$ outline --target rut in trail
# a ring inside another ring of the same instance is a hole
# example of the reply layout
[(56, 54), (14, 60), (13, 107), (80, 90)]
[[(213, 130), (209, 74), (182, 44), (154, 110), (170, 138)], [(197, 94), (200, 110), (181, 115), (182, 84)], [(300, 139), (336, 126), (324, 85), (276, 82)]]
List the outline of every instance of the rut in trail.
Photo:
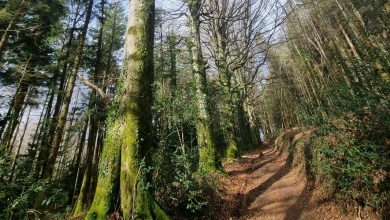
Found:
[(322, 201), (317, 194), (312, 181), (308, 181), (304, 174), (293, 168), (289, 162), (287, 157), (279, 154), (273, 147), (253, 151), (243, 156), (240, 160), (223, 165), (230, 177), (223, 180), (229, 194), (234, 196), (236, 200), (236, 209), (230, 219), (263, 219), (288, 220), (305, 219), (309, 220), (316, 219), (357, 219), (357, 216), (350, 212), (351, 216), (347, 216), (335, 205), (331, 203)]

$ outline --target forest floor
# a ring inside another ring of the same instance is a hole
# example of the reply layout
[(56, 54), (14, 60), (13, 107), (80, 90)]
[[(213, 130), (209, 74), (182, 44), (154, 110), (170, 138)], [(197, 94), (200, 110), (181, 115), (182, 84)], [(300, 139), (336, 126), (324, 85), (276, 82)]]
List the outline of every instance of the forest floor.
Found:
[(353, 206), (343, 208), (335, 203), (326, 199), (321, 191), (315, 188), (313, 181), (309, 181), (298, 169), (292, 167), (287, 161), (286, 156), (280, 154), (272, 147), (256, 149), (244, 155), (239, 160), (224, 164), (225, 171), (229, 174), (222, 178), (221, 182), (225, 190), (226, 198), (230, 198), (230, 204), (233, 210), (227, 219), (238, 219), (247, 220), (262, 219), (267, 220), (271, 219), (275, 220), (320, 219), (328, 220), (333, 219), (365, 219), (362, 216), (358, 217), (358, 210), (351, 207)]

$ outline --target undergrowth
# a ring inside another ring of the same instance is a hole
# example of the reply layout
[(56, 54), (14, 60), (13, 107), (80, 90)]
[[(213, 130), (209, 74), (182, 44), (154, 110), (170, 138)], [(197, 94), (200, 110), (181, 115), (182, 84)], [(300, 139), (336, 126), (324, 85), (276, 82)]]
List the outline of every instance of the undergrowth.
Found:
[(315, 138), (312, 143), (314, 150), (313, 166), (316, 172), (316, 175), (325, 191), (339, 199), (349, 202), (353, 201), (357, 201), (360, 205), (364, 206), (368, 205), (377, 209), (385, 208), (390, 198), (390, 181), (388, 172), (390, 167), (389, 152), (386, 152), (384, 147), (369, 141), (360, 141), (348, 136), (343, 136), (341, 132), (337, 134), (333, 133)]
[(153, 180), (156, 187), (156, 197), (159, 201), (165, 210), (173, 214), (183, 216), (188, 216), (192, 218), (195, 218), (202, 215), (207, 207), (207, 202), (203, 197), (205, 187), (206, 189), (206, 184), (202, 181), (205, 174), (196, 173), (196, 152), (193, 150), (185, 153), (178, 149), (174, 151), (164, 150), (162, 149), (155, 154), (154, 178)]

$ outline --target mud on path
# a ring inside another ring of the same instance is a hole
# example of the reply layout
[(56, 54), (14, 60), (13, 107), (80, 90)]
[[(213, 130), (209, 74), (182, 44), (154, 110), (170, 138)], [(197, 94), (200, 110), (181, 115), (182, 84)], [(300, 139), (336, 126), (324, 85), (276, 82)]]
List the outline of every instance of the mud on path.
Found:
[(346, 214), (335, 204), (323, 200), (318, 192), (314, 188), (312, 181), (308, 181), (304, 174), (299, 173), (298, 169), (294, 169), (288, 162), (286, 156), (281, 155), (272, 147), (255, 150), (244, 155), (239, 160), (224, 164), (225, 171), (228, 173), (228, 177), (221, 179), (222, 183), (230, 196), (235, 207), (232, 215), (227, 219), (243, 219), (247, 220), (262, 219), (288, 220), (305, 219), (309, 220), (316, 219), (359, 219), (357, 214), (351, 213)]

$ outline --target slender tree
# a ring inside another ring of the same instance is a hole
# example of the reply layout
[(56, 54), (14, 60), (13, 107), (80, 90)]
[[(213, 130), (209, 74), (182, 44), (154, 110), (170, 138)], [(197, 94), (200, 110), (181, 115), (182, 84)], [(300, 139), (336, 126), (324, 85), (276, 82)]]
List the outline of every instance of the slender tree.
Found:
[[(101, 105), (99, 99), (97, 95), (96, 90), (92, 90), (90, 95), (89, 112), (89, 123), (88, 140), (86, 156), (86, 168), (83, 179), (82, 184), (74, 212), (74, 215), (77, 215), (81, 213), (84, 207), (88, 205), (88, 201), (92, 200), (87, 198), (92, 197), (94, 189), (90, 187), (93, 176), (92, 174), (94, 149), (96, 148), (97, 139), (100, 122), (99, 124), (99, 109), (101, 109)], [(95, 85), (99, 85), (102, 71), (102, 60), (103, 32), (105, 17), (104, 18), (105, 10), (105, 0), (100, 1), (100, 20), (97, 46), (96, 55), (95, 68), (93, 76), (93, 81)]]
[(66, 88), (64, 96), (64, 101), (63, 101), (60, 113), (56, 127), (55, 132), (51, 146), (47, 164), (42, 173), (44, 178), (51, 178), (53, 174), (54, 168), (62, 138), (62, 134), (63, 135), (70, 104), (73, 93), (74, 88), (78, 73), (84, 48), (87, 32), (91, 18), (93, 5), (94, 0), (89, 0), (87, 6), (84, 24), (82, 28), (82, 31), (80, 36), (75, 58), (74, 59), (73, 67), (70, 76), (69, 81)]
[(216, 142), (212, 127), (209, 94), (207, 84), (207, 80), (205, 62), (202, 51), (200, 31), (200, 17), (202, 4), (202, 0), (189, 0), (187, 1), (190, 13), (189, 20), (189, 24), (191, 32), (190, 42), (192, 55), (192, 69), (195, 77), (195, 81), (198, 117), (196, 123), (198, 147), (199, 149), (199, 170), (202, 172), (209, 172), (215, 170), (217, 165), (216, 152)]

